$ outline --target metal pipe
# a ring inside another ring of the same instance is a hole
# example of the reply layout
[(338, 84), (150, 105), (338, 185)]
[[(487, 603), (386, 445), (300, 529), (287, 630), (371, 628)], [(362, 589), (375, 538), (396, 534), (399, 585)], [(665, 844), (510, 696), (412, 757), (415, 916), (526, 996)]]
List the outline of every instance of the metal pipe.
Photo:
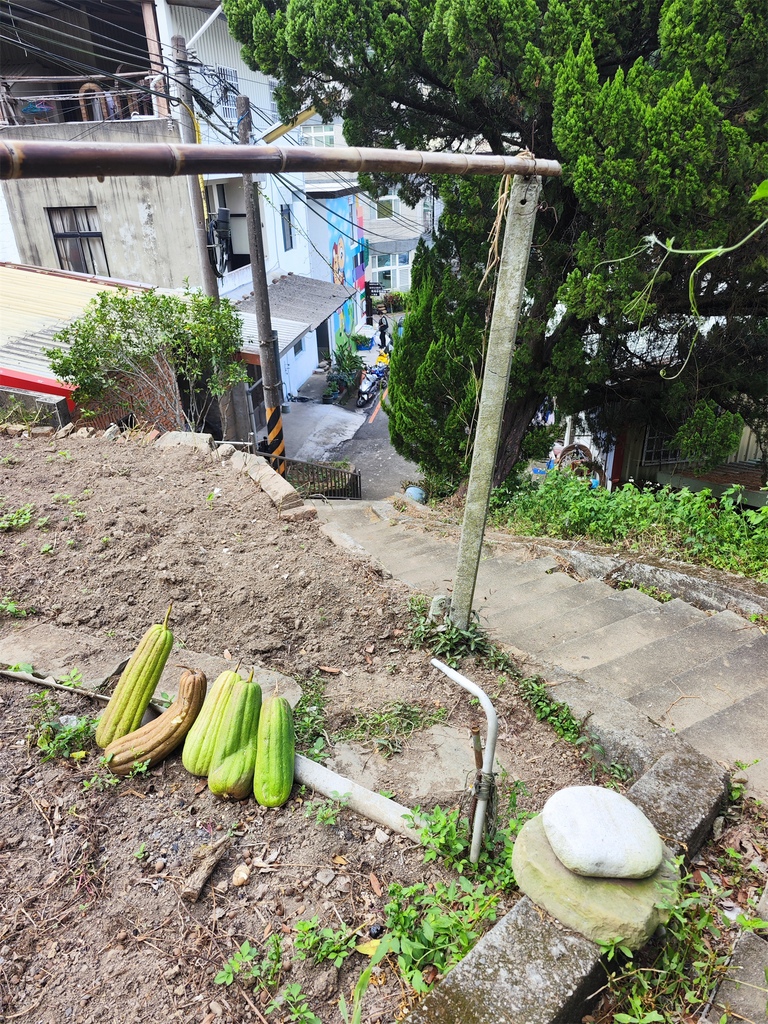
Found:
[[(478, 698), (486, 715), (488, 727), (482, 770), (484, 775), (492, 775), (498, 732), (498, 719), (491, 700), (483, 690), (470, 680), (443, 663), (436, 659), (431, 659), (431, 664), (448, 677)], [(470, 862), (474, 864), (478, 862), (482, 840), (482, 836), (487, 806), (487, 797), (480, 795), (477, 800), (477, 807), (475, 815), (470, 853)]]
[(211, 14), (201, 27), (195, 32), (187, 42), (187, 47), (191, 47), (204, 33), (219, 16), (222, 12), (222, 5), (219, 5)]
[(38, 178), (156, 176), (198, 175), (204, 173), (285, 173), (307, 171), (369, 171), (410, 174), (502, 175), (506, 174), (559, 176), (562, 168), (557, 161), (537, 159), (530, 155), (507, 156), (479, 155), (351, 147), (245, 146), (157, 143), (95, 143), (14, 140), (1, 139), (0, 144), (0, 179)]

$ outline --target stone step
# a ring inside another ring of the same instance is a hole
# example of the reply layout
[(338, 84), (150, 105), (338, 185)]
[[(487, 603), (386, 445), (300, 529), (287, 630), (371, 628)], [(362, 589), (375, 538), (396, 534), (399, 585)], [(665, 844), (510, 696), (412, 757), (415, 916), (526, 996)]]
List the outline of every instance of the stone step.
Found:
[[(560, 568), (556, 560), (548, 556), (524, 561), (514, 561), (502, 556), (482, 559), (478, 568), (477, 584), (488, 592), (495, 591), (502, 599), (509, 590), (529, 581), (553, 573)], [(558, 571), (557, 575), (566, 575)]]
[(484, 587), (479, 579), (475, 591), (473, 606), (482, 619), (502, 611), (527, 605), (545, 596), (572, 589), (581, 585), (563, 572), (548, 574), (537, 573), (534, 577), (516, 585), (499, 589), (496, 585)]
[[(627, 697), (629, 701), (656, 721), (678, 732), (691, 728), (702, 721), (743, 703), (754, 694), (768, 686), (768, 635), (758, 634), (752, 639), (748, 639), (726, 652), (657, 684)], [(748, 638), (751, 632), (747, 627), (743, 634)], [(760, 726), (765, 734), (765, 722)]]
[(667, 604), (628, 617), (568, 641), (550, 646), (542, 652), (544, 659), (588, 679), (590, 669), (612, 659), (621, 657), (644, 646), (655, 639), (678, 632), (704, 616), (703, 612), (695, 609), (677, 598)]
[[(498, 607), (495, 603), (481, 619), (481, 625), (497, 631), (504, 630), (506, 641), (520, 647), (519, 639), (523, 632), (540, 624), (544, 630), (550, 629), (552, 621), (560, 616), (565, 615), (587, 603), (599, 600), (612, 590), (599, 580), (589, 580), (575, 588), (567, 588), (531, 601), (506, 607)], [(523, 650), (532, 650), (528, 646)]]
[[(580, 584), (578, 589), (564, 592), (566, 597), (573, 595), (573, 603), (567, 607), (554, 607), (550, 601), (550, 613), (546, 619), (542, 617), (527, 628), (516, 627), (514, 620), (508, 624), (511, 642), (522, 649), (531, 653), (539, 653), (559, 643), (563, 643), (644, 611), (654, 609), (659, 606), (652, 598), (635, 590), (619, 592), (600, 582), (593, 580)], [(597, 584), (600, 590), (592, 585)]]
[[(768, 719), (768, 688), (764, 687), (749, 696), (680, 731), (679, 735), (698, 750), (710, 757), (714, 757), (738, 767), (737, 762), (746, 766), (738, 772), (747, 777), (751, 792), (762, 797), (768, 792), (768, 759), (765, 755), (766, 749), (766, 723)], [(680, 703), (696, 703), (692, 701)]]
[(682, 632), (650, 642), (639, 650), (607, 662), (589, 671), (589, 680), (608, 689), (619, 697), (627, 698), (724, 654), (749, 640), (750, 634), (744, 619), (729, 610), (697, 621)]

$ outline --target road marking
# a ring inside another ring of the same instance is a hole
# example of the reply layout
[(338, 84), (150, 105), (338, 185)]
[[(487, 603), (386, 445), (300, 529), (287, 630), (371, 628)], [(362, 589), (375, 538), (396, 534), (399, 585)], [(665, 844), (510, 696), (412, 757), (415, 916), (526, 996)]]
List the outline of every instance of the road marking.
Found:
[[(368, 422), (371, 423), (373, 422), (381, 407), (381, 398), (376, 406), (376, 407)], [(382, 397), (386, 399), (388, 392), (388, 388), (387, 386)]]

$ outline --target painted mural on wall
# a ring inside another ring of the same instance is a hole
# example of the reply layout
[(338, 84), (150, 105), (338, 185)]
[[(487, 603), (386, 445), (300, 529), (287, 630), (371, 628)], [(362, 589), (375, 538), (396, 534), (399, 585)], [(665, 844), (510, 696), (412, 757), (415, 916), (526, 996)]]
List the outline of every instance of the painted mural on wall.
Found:
[(334, 347), (346, 342), (347, 337), (353, 332), (359, 319), (364, 290), (365, 265), (363, 251), (363, 227), (362, 208), (355, 197), (342, 197), (326, 200), (326, 206), (328, 213), (330, 260), (334, 282), (355, 288), (358, 294), (346, 303), (331, 319), (332, 333)]

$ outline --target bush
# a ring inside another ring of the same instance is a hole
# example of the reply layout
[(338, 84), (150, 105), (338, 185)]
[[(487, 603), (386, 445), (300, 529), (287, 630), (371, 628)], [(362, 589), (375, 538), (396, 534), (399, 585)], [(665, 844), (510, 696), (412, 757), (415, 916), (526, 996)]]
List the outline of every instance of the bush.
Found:
[(494, 491), (491, 498), (491, 514), (496, 524), (505, 526), (515, 533), (568, 539), (583, 538), (607, 544), (620, 543), (633, 550), (651, 549), (662, 555), (711, 565), (718, 568), (768, 580), (768, 505), (758, 510), (741, 506), (741, 487), (731, 487), (717, 500), (708, 488), (700, 491), (642, 488), (628, 484), (614, 492), (590, 488), (590, 481), (565, 472), (548, 473), (541, 485), (529, 480), (506, 484)]
[[(142, 396), (150, 396), (156, 407), (179, 429), (187, 419), (192, 430), (201, 428), (213, 398), (223, 395), (234, 384), (247, 379), (246, 367), (236, 359), (242, 344), (242, 323), (230, 301), (218, 300), (188, 289), (184, 297), (148, 291), (134, 295), (121, 288), (100, 292), (82, 315), (56, 334), (53, 340), (66, 348), (56, 347), (44, 351), (57, 378), (75, 385), (74, 401), (94, 407), (118, 405), (129, 411), (141, 411)], [(190, 409), (186, 415), (181, 407), (177, 382), (184, 388)]]

